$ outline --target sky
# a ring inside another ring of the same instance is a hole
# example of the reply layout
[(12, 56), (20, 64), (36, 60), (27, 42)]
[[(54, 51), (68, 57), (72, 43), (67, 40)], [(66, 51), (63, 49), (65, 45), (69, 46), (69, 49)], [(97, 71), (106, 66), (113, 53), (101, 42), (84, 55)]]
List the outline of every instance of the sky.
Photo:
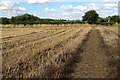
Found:
[(98, 13), (100, 17), (105, 17), (114, 15), (118, 15), (118, 4), (119, 0), (1, 0), (0, 3), (0, 17), (7, 17), (9, 18), (13, 16), (21, 15), (27, 13), (37, 16), (40, 18), (44, 18), (61, 19), (67, 19), (71, 20), (82, 19), (82, 17), (84, 14), (86, 12), (90, 10), (94, 10)]

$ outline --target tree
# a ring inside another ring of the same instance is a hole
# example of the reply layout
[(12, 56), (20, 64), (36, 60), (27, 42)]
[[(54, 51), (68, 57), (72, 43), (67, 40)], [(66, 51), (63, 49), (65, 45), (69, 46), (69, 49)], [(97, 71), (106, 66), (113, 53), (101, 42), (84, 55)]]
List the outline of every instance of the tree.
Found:
[(86, 12), (84, 16), (82, 17), (84, 22), (85, 21), (86, 21), (90, 24), (95, 24), (97, 21), (99, 17), (99, 13), (98, 15), (97, 12), (95, 10), (91, 10), (87, 12)]
[(37, 17), (29, 14), (23, 14), (25, 15), (16, 16), (11, 18), (10, 23), (15, 24), (33, 24), (39, 20), (41, 20)]
[(120, 23), (120, 17), (116, 15), (110, 17), (110, 22), (115, 22), (116, 24), (116, 22)]
[(3, 24), (9, 24), (9, 19), (5, 17), (3, 17), (2, 19), (1, 17), (2, 23)]
[(97, 20), (98, 23), (107, 22), (104, 18), (98, 18), (98, 22)]

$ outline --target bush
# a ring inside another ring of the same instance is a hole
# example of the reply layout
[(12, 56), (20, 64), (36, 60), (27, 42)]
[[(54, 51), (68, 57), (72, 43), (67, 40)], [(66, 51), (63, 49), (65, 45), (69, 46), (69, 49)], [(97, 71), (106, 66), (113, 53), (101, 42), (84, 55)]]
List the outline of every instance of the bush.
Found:
[(114, 22), (100, 22), (102, 23), (98, 22), (96, 24), (109, 26), (109, 25), (111, 26), (116, 23)]

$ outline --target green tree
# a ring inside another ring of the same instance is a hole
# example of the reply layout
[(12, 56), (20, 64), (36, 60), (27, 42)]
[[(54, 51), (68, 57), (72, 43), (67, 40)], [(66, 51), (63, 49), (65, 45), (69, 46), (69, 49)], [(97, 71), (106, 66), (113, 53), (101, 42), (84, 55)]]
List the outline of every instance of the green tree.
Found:
[(99, 13), (98, 15), (97, 12), (95, 10), (91, 10), (87, 12), (86, 12), (84, 16), (82, 17), (83, 19), (81, 20), (86, 21), (90, 24), (95, 24), (97, 21), (99, 17)]
[(120, 17), (116, 15), (110, 17), (110, 22), (115, 22), (116, 24), (116, 22), (120, 23)]
[(1, 17), (2, 23), (3, 24), (9, 24), (9, 19), (5, 17), (3, 17), (2, 19)]
[(10, 23), (13, 24), (32, 24), (38, 21), (39, 20), (41, 20), (37, 17), (29, 14), (23, 14), (25, 15), (16, 16), (11, 18)]
[(98, 22), (97, 20), (98, 23), (107, 22), (106, 19), (102, 18), (98, 18)]

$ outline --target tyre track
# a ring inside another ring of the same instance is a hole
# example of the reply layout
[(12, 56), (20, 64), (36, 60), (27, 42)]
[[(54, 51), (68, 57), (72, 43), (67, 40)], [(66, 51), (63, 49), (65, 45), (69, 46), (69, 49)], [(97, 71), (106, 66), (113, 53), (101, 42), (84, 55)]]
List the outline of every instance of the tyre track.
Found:
[(120, 59), (120, 53), (119, 55), (120, 50), (118, 49), (119, 47), (120, 41), (119, 43), (119, 38), (118, 34), (117, 34), (112, 31), (111, 33), (111, 30), (103, 29), (101, 29), (97, 28), (100, 30), (101, 34), (103, 37), (103, 39), (105, 42), (106, 47), (105, 47), (108, 53), (106, 54), (109, 58), (108, 64), (110, 67), (111, 72), (109, 72), (109, 76), (119, 78), (120, 74), (119, 73), (120, 69), (119, 71), (120, 67), (119, 65)]
[[(66, 74), (63, 76), (67, 78), (113, 78), (113, 75), (112, 77), (110, 75), (109, 77), (109, 72), (111, 72), (110, 70), (110, 66), (108, 64), (109, 59), (107, 55), (106, 57), (106, 53), (107, 53), (105, 49), (104, 51), (104, 43), (101, 36), (100, 37), (100, 32), (98, 30), (94, 29), (93, 29), (88, 36), (84, 41), (82, 45), (82, 48), (80, 48), (76, 54), (78, 54), (73, 58), (74, 59), (70, 61), (73, 61), (68, 65), (66, 67), (66, 72), (65, 70)], [(82, 51), (80, 50), (82, 49)], [(71, 70), (72, 69), (74, 70)]]

